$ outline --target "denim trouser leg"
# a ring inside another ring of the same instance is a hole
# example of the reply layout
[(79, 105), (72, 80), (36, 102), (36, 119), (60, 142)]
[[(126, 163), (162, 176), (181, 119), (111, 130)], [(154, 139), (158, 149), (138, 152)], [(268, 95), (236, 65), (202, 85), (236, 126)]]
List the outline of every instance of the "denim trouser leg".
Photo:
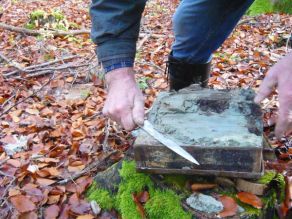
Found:
[(231, 32), (241, 17), (252, 3), (255, 0), (182, 0), (173, 18), (175, 41), (172, 48), (174, 57), (191, 64), (201, 63), (205, 63), (209, 61), (213, 52), (221, 45)]

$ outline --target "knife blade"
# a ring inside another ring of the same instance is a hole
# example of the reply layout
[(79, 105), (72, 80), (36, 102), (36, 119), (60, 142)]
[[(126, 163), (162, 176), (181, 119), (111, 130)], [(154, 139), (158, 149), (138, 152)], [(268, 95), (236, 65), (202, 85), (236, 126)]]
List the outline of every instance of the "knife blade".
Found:
[(179, 145), (177, 143), (170, 139), (165, 137), (165, 136), (156, 130), (155, 129), (151, 123), (147, 120), (145, 120), (143, 126), (139, 126), (150, 135), (167, 147), (184, 158), (195, 164), (200, 165), (196, 159), (189, 153), (185, 150)]

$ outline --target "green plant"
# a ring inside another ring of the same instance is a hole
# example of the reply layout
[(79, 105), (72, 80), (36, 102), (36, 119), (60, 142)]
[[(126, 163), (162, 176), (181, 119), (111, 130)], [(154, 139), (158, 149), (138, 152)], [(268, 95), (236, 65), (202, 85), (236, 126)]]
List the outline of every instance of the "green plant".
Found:
[(149, 77), (142, 77), (137, 80), (139, 88), (143, 90), (144, 90), (149, 87), (148, 86), (147, 80), (149, 80)]
[(111, 194), (107, 191), (98, 187), (95, 183), (89, 188), (86, 194), (89, 200), (96, 200), (100, 204), (102, 208), (107, 209), (114, 208), (119, 211), (123, 219), (140, 219), (141, 216), (137, 208), (132, 196), (135, 192), (136, 193), (147, 190), (150, 194), (150, 198), (145, 205), (146, 214), (149, 218), (158, 219), (175, 219), (179, 218), (186, 219), (190, 219), (191, 215), (183, 210), (180, 204), (182, 197), (178, 195), (174, 192), (170, 190), (162, 190), (155, 187), (149, 175), (141, 173), (136, 172), (136, 163), (133, 161), (123, 161), (122, 167), (119, 172), (121, 178), (121, 182), (118, 186), (118, 192), (115, 194)]

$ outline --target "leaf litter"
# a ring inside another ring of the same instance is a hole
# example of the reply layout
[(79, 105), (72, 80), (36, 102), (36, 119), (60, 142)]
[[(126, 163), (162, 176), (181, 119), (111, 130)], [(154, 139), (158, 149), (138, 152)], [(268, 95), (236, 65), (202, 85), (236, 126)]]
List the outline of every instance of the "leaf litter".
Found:
[[(84, 34), (74, 38), (58, 37), (36, 37), (3, 30), (0, 34), (0, 49), (7, 57), (25, 67), (40, 64), (58, 58), (62, 64), (62, 57), (69, 55), (78, 55), (82, 57), (70, 60), (71, 65), (89, 60), (89, 66), (72, 69), (57, 70), (53, 75), (42, 75), (35, 78), (20, 79), (16, 77), (5, 78), (3, 75), (15, 70), (12, 64), (1, 61), (0, 78), (0, 154), (1, 172), (0, 177), (1, 215), (9, 217), (37, 218), (40, 214), (47, 218), (94, 218), (94, 213), (84, 196), (84, 192), (91, 183), (96, 172), (107, 167), (100, 166), (83, 174), (76, 179), (71, 178), (92, 163), (102, 160), (107, 152), (103, 151), (103, 144), (106, 142), (110, 149), (119, 152), (109, 158), (114, 162), (118, 161), (133, 142), (133, 137), (111, 121), (106, 129), (107, 120), (101, 113), (106, 94), (97, 65), (97, 60), (92, 58), (95, 45), (89, 41), (89, 35)], [(210, 79), (210, 86), (217, 89), (251, 87), (256, 90), (270, 67), (287, 52), (286, 44), (287, 38), (291, 31), (292, 16), (273, 14), (256, 16), (252, 19), (244, 18), (226, 41), (214, 54), (212, 75)], [(150, 0), (145, 10), (140, 40), (143, 44), (137, 52), (137, 79), (143, 82), (143, 91), (146, 98), (145, 107), (150, 108), (159, 91), (167, 89), (167, 80), (164, 74), (164, 64), (170, 51), (173, 40), (171, 17), (179, 1)], [(22, 27), (29, 22), (28, 14), (39, 8), (48, 12), (53, 8), (60, 9), (65, 15), (67, 20), (78, 24), (80, 28), (90, 28), (91, 22), (88, 14), (89, 0), (81, 1), (70, 0), (34, 1), (28, 3), (21, 1), (16, 4), (3, 0), (4, 11), (0, 13), (0, 22)], [(274, 126), (278, 108), (277, 93), (275, 92), (264, 105), (265, 134), (274, 148), (279, 150), (279, 161), (267, 162), (267, 168), (272, 168), (292, 176), (292, 141), (290, 135), (278, 142), (274, 136)], [(133, 198), (142, 216), (144, 216), (143, 204), (149, 199), (149, 192), (145, 191), (140, 194), (133, 194)], [(261, 203), (252, 195), (240, 192), (237, 198), (261, 209)], [(222, 215), (234, 214), (235, 206), (231, 198), (221, 197), (224, 207)], [(103, 212), (102, 215), (111, 215), (111, 212)], [(26, 73), (20, 73), (19, 77), (25, 77)], [(68, 183), (59, 184), (63, 180)], [(92, 79), (93, 83), (86, 86)]]

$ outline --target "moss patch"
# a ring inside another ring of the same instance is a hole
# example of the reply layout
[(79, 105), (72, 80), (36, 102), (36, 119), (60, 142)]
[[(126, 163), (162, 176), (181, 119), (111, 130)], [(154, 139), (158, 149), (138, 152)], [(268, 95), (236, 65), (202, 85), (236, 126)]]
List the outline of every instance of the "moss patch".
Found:
[(121, 168), (118, 172), (121, 178), (117, 193), (113, 194), (96, 183), (93, 184), (87, 192), (87, 196), (89, 200), (95, 200), (104, 209), (108, 210), (114, 208), (120, 212), (122, 219), (140, 219), (141, 216), (132, 198), (132, 194), (147, 190), (150, 194), (150, 198), (144, 206), (147, 217), (153, 219), (172, 219), (180, 218), (184, 219), (191, 218), (191, 215), (183, 210), (181, 206), (181, 201), (182, 197), (170, 190), (163, 190), (156, 188), (149, 175), (136, 172), (136, 165), (134, 161), (123, 161)]
[(114, 208), (115, 201), (111, 194), (106, 190), (98, 188), (96, 185), (92, 185), (87, 193), (88, 193), (88, 198), (91, 202), (91, 200), (95, 200), (100, 206), (103, 209), (109, 210), (113, 208)]
[(157, 190), (152, 195), (152, 196), (148, 202), (146, 203), (145, 208), (149, 217), (149, 218), (154, 219), (189, 219), (191, 218), (191, 214), (184, 211), (181, 207), (181, 197), (180, 197), (172, 191), (171, 190), (167, 190), (163, 191)]
[(272, 3), (271, 0), (255, 0), (254, 2), (249, 9), (248, 8), (247, 14), (253, 16), (266, 13), (283, 13), (292, 14), (292, 1), (290, 0), (279, 0), (275, 2), (277, 3)]

